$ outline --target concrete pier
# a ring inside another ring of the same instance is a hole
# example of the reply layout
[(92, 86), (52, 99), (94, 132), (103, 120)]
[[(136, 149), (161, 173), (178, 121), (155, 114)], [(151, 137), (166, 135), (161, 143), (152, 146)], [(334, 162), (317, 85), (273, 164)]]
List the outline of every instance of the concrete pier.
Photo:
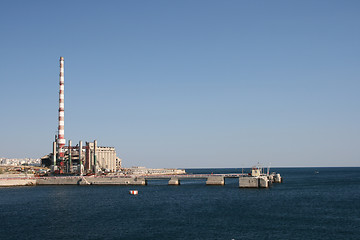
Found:
[(173, 177), (169, 180), (168, 185), (180, 185), (180, 180), (178, 178), (174, 177)]
[(210, 176), (207, 178), (206, 185), (223, 185), (225, 184), (225, 180), (223, 176)]
[(168, 185), (180, 185), (180, 181), (199, 179), (206, 179), (206, 185), (225, 185), (225, 178), (235, 178), (239, 179), (239, 188), (266, 188), (270, 187), (271, 183), (278, 183), (282, 181), (281, 175), (275, 173), (268, 175), (251, 176), (247, 174), (191, 174), (169, 175), (119, 175), (97, 176), (63, 176), (36, 177), (33, 175), (25, 175), (18, 174), (0, 175), (0, 186), (14, 186), (37, 185), (147, 185), (147, 180), (168, 180)]
[(37, 178), (36, 180), (36, 184), (39, 185), (147, 185), (147, 181), (145, 178), (141, 177), (106, 177), (82, 176), (80, 177), (51, 177)]
[(257, 177), (239, 177), (239, 187), (242, 188), (268, 188), (270, 183), (268, 176), (259, 176)]
[(0, 174), (0, 187), (22, 186), (29, 186), (36, 185), (36, 181), (33, 177), (35, 176), (32, 174)]
[(103, 178), (99, 177), (97, 178), (93, 178), (85, 179), (92, 185), (147, 185), (147, 181), (143, 178), (139, 177), (118, 178), (117, 177)]
[(259, 182), (257, 177), (239, 177), (239, 187), (242, 188), (258, 188), (259, 186)]
[(259, 183), (259, 187), (262, 188), (268, 188), (269, 186), (269, 180), (267, 176), (260, 176), (258, 179)]

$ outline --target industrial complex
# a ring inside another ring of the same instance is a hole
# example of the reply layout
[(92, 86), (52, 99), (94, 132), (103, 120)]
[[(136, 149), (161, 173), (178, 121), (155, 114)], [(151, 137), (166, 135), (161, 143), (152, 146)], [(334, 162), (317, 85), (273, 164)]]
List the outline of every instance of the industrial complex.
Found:
[(24, 170), (26, 168), (15, 169), (8, 165), (13, 171), (20, 171), (20, 174), (12, 174), (10, 170), (5, 174), (0, 174), (0, 186), (46, 185), (146, 185), (148, 180), (168, 180), (169, 185), (179, 185), (181, 181), (192, 179), (206, 179), (206, 185), (225, 185), (225, 178), (239, 178), (239, 187), (248, 188), (265, 188), (269, 187), (271, 183), (277, 183), (282, 182), (282, 177), (276, 173), (269, 173), (269, 168), (266, 174), (259, 166), (252, 168), (251, 173), (207, 174), (186, 174), (185, 170), (179, 169), (150, 169), (142, 167), (123, 168), (121, 160), (117, 155), (114, 147), (103, 146), (99, 146), (97, 141), (86, 142), (80, 141), (74, 146), (69, 139), (67, 146), (64, 133), (65, 127), (64, 88), (64, 58), (60, 56), (59, 93), (58, 118), (58, 127), (56, 136), (52, 144), (52, 152), (41, 158), (41, 166), (47, 169), (38, 169), (35, 174), (30, 174)]
[(116, 152), (114, 147), (110, 147), (98, 146), (97, 141), (89, 142), (85, 142), (85, 146), (80, 140), (76, 146), (72, 146), (72, 141), (68, 140), (68, 144), (66, 147), (66, 141), (64, 136), (65, 124), (64, 91), (65, 90), (64, 83), (64, 58), (60, 57), (59, 91), (58, 125), (58, 132), (53, 143), (52, 153), (51, 153), (41, 158), (41, 166), (50, 167), (52, 173), (57, 174), (76, 174), (81, 175), (85, 174), (110, 173), (115, 173), (121, 169), (121, 159), (116, 156)]

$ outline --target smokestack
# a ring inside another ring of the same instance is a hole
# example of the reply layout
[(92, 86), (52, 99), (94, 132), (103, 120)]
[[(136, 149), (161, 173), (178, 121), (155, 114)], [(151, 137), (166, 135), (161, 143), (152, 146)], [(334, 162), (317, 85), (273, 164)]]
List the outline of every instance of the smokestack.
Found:
[(60, 72), (59, 91), (59, 109), (58, 128), (58, 142), (57, 140), (58, 146), (58, 152), (60, 157), (64, 157), (64, 151), (63, 147), (64, 147), (66, 142), (64, 136), (64, 58), (60, 56)]
[(83, 173), (82, 157), (82, 141), (79, 141), (79, 159), (80, 168), (79, 170), (81, 176)]

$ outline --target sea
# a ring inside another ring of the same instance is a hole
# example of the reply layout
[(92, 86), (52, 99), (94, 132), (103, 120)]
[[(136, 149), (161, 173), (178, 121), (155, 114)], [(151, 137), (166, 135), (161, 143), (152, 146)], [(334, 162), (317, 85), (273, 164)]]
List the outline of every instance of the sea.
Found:
[[(278, 168), (270, 170), (280, 173), (284, 181), (265, 189), (243, 189), (238, 187), (238, 179), (226, 179), (225, 186), (205, 186), (205, 180), (183, 180), (179, 186), (168, 186), (167, 181), (157, 180), (148, 181), (148, 186), (41, 186), (0, 188), (0, 239), (203, 239), (360, 239), (360, 168)], [(189, 173), (241, 173), (250, 169), (185, 169)], [(138, 190), (139, 195), (130, 195), (129, 190)]]

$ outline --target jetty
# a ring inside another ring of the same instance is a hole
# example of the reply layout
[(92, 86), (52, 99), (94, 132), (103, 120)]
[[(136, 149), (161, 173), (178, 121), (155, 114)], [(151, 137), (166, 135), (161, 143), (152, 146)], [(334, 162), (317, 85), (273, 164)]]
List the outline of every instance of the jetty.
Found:
[(124, 185), (122, 186), (131, 185), (141, 185), (145, 186), (149, 180), (167, 180), (169, 185), (180, 185), (181, 181), (187, 180), (202, 179), (206, 179), (206, 185), (225, 185), (226, 179), (229, 178), (239, 178), (239, 188), (268, 188), (273, 183), (278, 183), (282, 182), (282, 178), (279, 173), (263, 174), (258, 168), (253, 168), (251, 173), (247, 174), (240, 174), (236, 173), (230, 174), (172, 174), (159, 175), (155, 174), (143, 175), (118, 175), (98, 176), (94, 175), (90, 176), (50, 176), (38, 177), (33, 175), (17, 174), (0, 174), (0, 186), (4, 187), (7, 186), (23, 186), (46, 185)]

